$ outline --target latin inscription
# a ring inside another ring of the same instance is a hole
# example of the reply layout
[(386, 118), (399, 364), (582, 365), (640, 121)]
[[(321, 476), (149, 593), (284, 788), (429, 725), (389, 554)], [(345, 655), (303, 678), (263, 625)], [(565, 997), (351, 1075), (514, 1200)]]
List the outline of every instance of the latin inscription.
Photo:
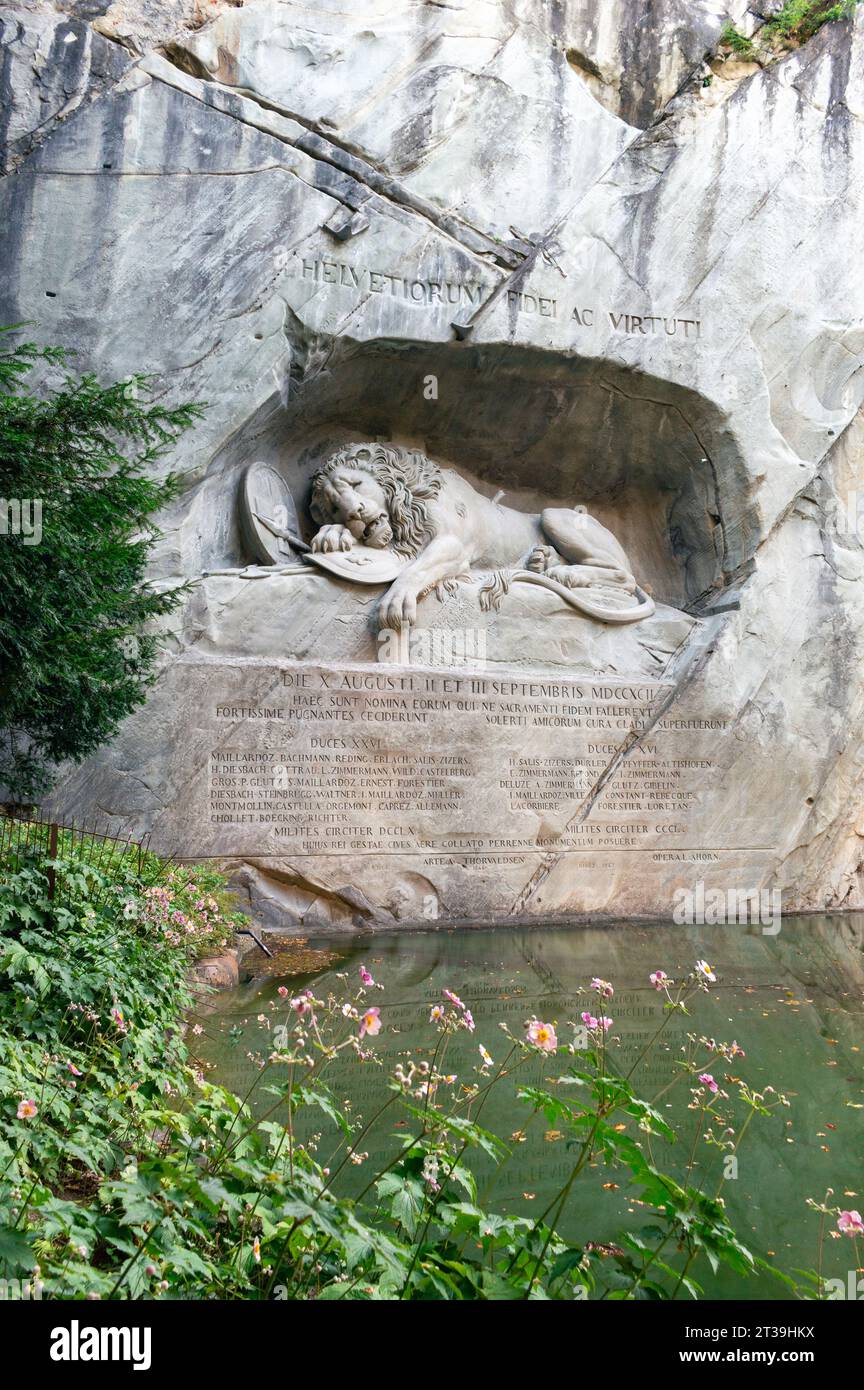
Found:
[(209, 823), (224, 828), (232, 850), (310, 854), (419, 853), (430, 863), (567, 851), (642, 850), (673, 855), (688, 847), (688, 818), (716, 771), (712, 750), (725, 721), (657, 714), (670, 688), (656, 683), (407, 671), (329, 668), (297, 665), (278, 673), (278, 686), (270, 682), (266, 701), (231, 699), (211, 706), (217, 737), (208, 757)]
[(348, 262), (335, 259), (301, 257), (299, 261), (298, 277), (305, 283), (333, 286), (352, 292), (358, 297), (366, 295), (383, 295), (411, 305), (430, 307), (441, 306), (455, 307), (460, 306), (479, 307), (489, 290), (479, 281), (411, 277), (382, 268), (356, 266)]
[[(409, 275), (383, 266), (362, 266), (339, 258), (296, 256), (295, 278), (311, 286), (332, 287), (352, 294), (357, 301), (368, 296), (381, 295), (415, 307), (476, 310), (482, 306), (495, 287), (476, 280)], [(635, 337), (649, 337), (694, 342), (702, 337), (702, 321), (697, 318), (642, 313), (581, 303), (573, 305), (561, 303), (556, 297), (516, 289), (506, 291), (507, 308), (520, 315), (567, 322), (577, 328), (588, 329), (605, 326), (614, 333)]]
[(571, 307), (560, 305), (557, 299), (511, 289), (507, 296), (509, 306), (520, 314), (555, 319), (568, 319), (579, 328), (609, 327), (614, 332), (634, 336), (654, 336), (695, 341), (701, 337), (702, 324), (700, 319), (642, 313), (638, 314), (616, 309), (601, 308), (591, 305), (578, 305)]

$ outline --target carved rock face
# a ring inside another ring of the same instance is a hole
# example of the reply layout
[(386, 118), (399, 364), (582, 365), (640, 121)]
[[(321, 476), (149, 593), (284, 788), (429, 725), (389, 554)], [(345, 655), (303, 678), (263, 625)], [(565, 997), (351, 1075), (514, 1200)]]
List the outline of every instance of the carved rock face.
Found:
[[(667, 915), (677, 883), (783, 886), (785, 907), (862, 906), (860, 679), (863, 635), (861, 369), (864, 10), (760, 71), (703, 59), (726, 18), (718, 5), (611, 0), (599, 26), (594, 3), (447, 7), (360, 0), (345, 8), (251, 2), (192, 32), (185, 8), (129, 2), (98, 21), (146, 55), (136, 62), (80, 18), (26, 9), (4, 18), (8, 177), (1, 184), (2, 322), (37, 321), (41, 339), (64, 343), (104, 379), (151, 371), (169, 399), (205, 398), (209, 409), (175, 461), (186, 490), (165, 520), (153, 578), (166, 583), (263, 559), (240, 529), (237, 497), (250, 460), (272, 469), (295, 501), (302, 542), (313, 538), (307, 510), (312, 475), (356, 438), (423, 450), (481, 495), (527, 515), (580, 502), (618, 541), (658, 610), (647, 622), (613, 632), (571, 613), (553, 595), (513, 585), (499, 612), (482, 613), (474, 580), (420, 599), (414, 644), (389, 661), (424, 671), (418, 690), (338, 691), (330, 678), (378, 669), (377, 590), (326, 574), (206, 578), (189, 597), (159, 686), (114, 745), (60, 783), (57, 808), (79, 814), (95, 797), (125, 826), (152, 830), (169, 851), (233, 856), (260, 911), (337, 923), (393, 922), (393, 889), (414, 874), (433, 885), (440, 918), (622, 912)], [(265, 788), (226, 754), (277, 754)]]

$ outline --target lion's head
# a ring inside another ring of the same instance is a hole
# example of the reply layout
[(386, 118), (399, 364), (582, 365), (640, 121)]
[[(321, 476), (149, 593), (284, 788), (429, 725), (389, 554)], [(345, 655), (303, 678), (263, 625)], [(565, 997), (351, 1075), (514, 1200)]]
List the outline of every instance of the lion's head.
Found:
[(441, 469), (421, 452), (372, 443), (350, 445), (331, 456), (313, 476), (309, 510), (318, 525), (338, 523), (348, 526), (355, 538), (368, 545), (383, 548), (391, 543), (396, 551), (407, 556), (416, 555), (429, 535), (427, 503), (438, 495), (442, 482)]

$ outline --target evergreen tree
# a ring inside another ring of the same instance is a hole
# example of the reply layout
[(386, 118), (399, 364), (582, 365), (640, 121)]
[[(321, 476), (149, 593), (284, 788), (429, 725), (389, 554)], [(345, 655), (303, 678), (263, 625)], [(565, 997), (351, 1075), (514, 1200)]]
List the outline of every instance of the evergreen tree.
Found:
[[(152, 518), (178, 493), (175, 478), (155, 478), (153, 465), (201, 415), (201, 406), (189, 403), (172, 409), (153, 403), (149, 379), (140, 375), (103, 387), (93, 375), (72, 375), (64, 349), (23, 343), (0, 356), (0, 783), (16, 803), (37, 801), (50, 786), (54, 765), (64, 760), (81, 761), (115, 734), (123, 718), (144, 701), (159, 643), (151, 624), (180, 603), (180, 589), (160, 591), (145, 580), (148, 552), (158, 533)], [(63, 378), (57, 386), (33, 385), (26, 380), (32, 371), (57, 375)]]

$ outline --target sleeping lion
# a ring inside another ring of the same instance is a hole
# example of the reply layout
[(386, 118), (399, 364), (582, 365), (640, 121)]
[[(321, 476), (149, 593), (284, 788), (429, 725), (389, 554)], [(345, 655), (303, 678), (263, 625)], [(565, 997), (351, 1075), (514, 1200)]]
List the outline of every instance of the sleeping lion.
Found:
[(421, 452), (372, 443), (352, 444), (331, 456), (313, 477), (309, 509), (319, 528), (311, 543), (312, 551), (350, 550), (356, 543), (378, 549), (390, 548), (409, 560), (379, 602), (379, 626), (397, 629), (416, 623), (418, 599), (436, 587), (467, 576), (472, 568), (497, 572), (481, 594), (483, 607), (495, 606), (512, 581), (536, 583), (551, 590), (580, 611), (607, 623), (637, 622), (655, 612), (653, 601), (638, 587), (625, 552), (613, 535), (584, 509), (546, 508), (540, 514), (522, 513), (481, 495), (461, 475), (441, 468)]

